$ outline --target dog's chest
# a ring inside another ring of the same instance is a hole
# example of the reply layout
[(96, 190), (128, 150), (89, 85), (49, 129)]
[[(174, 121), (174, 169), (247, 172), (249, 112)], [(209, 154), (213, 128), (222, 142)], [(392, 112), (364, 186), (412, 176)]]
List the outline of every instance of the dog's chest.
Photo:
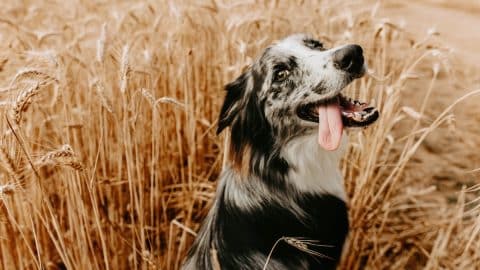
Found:
[(346, 146), (347, 141), (345, 133), (340, 148), (335, 151), (325, 151), (319, 146), (315, 135), (305, 136), (291, 140), (282, 150), (282, 157), (288, 162), (291, 167), (288, 176), (289, 183), (295, 187), (299, 192), (312, 194), (328, 194), (333, 195), (345, 201), (346, 196), (343, 184), (343, 178), (339, 169), (339, 162)]
[[(281, 241), (275, 248), (275, 252), (271, 256), (271, 261), (282, 266), (274, 269), (333, 269), (338, 262), (348, 230), (348, 216), (345, 202), (335, 196), (327, 195), (306, 194), (295, 200), (295, 204), (303, 211), (300, 217), (296, 212), (282, 204), (274, 203), (266, 204), (262, 207), (245, 210), (236, 209), (227, 204), (220, 203), (219, 210), (223, 217), (217, 221), (222, 233), (220, 244), (224, 245), (224, 253), (234, 252), (238, 257), (259, 258), (262, 266), (266, 257), (281, 237), (299, 241), (306, 240), (303, 250)], [(255, 260), (248, 261), (241, 264), (252, 263), (246, 269), (254, 269), (259, 268), (254, 266)], [(305, 251), (311, 251), (317, 254), (321, 254), (327, 257), (318, 257), (313, 255)], [(233, 258), (224, 258), (228, 265)], [(236, 269), (234, 264), (224, 269)], [(302, 262), (305, 266), (299, 266)]]

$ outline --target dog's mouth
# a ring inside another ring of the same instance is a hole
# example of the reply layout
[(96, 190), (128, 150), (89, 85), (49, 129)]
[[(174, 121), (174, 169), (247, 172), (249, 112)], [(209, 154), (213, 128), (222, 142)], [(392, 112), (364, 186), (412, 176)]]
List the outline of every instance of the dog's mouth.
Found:
[(379, 118), (379, 113), (377, 109), (364, 102), (353, 100), (340, 94), (330, 99), (306, 104), (301, 106), (297, 110), (297, 116), (303, 120), (318, 123), (319, 127), (319, 143), (325, 150), (336, 150), (340, 144), (343, 128), (344, 127), (365, 127), (375, 122)]
[(365, 127), (375, 122), (379, 118), (379, 113), (377, 109), (364, 102), (351, 99), (340, 94), (330, 99), (317, 102), (315, 102), (300, 106), (297, 110), (297, 116), (303, 120), (319, 123), (319, 108), (333, 105), (339, 107), (343, 124), (346, 127)]

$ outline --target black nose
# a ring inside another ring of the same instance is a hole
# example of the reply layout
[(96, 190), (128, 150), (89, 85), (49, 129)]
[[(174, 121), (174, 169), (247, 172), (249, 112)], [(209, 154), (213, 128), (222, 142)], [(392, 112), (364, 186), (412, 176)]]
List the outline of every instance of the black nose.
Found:
[(352, 45), (348, 45), (336, 51), (333, 56), (333, 60), (334, 66), (338, 69), (351, 73), (358, 74), (362, 72), (363, 64), (364, 64), (363, 51), (359, 45), (354, 44)]

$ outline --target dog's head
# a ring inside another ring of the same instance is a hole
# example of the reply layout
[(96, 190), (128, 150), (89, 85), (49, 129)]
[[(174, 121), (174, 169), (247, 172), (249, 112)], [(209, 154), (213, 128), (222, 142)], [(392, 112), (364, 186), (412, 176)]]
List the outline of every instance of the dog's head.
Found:
[(226, 86), (227, 93), (221, 111), (218, 126), (218, 133), (230, 125), (233, 151), (242, 155), (245, 145), (266, 150), (277, 144), (284, 144), (294, 137), (314, 133), (319, 128), (319, 137), (326, 136), (323, 146), (328, 150), (333, 150), (342, 132), (343, 126), (365, 126), (374, 122), (378, 117), (378, 111), (366, 104), (343, 97), (340, 93), (348, 84), (365, 73), (364, 61), (362, 48), (357, 45), (349, 45), (328, 49), (324, 48), (322, 43), (306, 35), (293, 35), (282, 40), (266, 49), (258, 59), (239, 77), (234, 81)]

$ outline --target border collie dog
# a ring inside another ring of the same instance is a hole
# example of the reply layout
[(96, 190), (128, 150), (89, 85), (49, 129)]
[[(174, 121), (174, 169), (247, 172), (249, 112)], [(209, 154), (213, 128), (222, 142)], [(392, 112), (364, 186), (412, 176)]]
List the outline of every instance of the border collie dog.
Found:
[[(362, 48), (357, 45), (347, 45), (329, 49), (323, 47), (322, 43), (306, 35), (299, 34), (288, 37), (268, 47), (248, 69), (234, 81), (226, 85), (226, 96), (220, 113), (217, 134), (229, 127), (230, 137), (227, 147), (227, 162), (222, 171), (215, 201), (183, 265), (183, 269), (208, 270), (212, 269), (233, 270), (269, 269), (335, 269), (340, 259), (344, 242), (348, 232), (348, 218), (343, 180), (338, 164), (346, 145), (346, 136), (342, 136), (344, 127), (364, 127), (376, 121), (379, 115), (378, 111), (367, 104), (343, 96), (341, 92), (348, 84), (365, 73), (364, 61)], [(297, 240), (297, 246), (278, 239)]]

